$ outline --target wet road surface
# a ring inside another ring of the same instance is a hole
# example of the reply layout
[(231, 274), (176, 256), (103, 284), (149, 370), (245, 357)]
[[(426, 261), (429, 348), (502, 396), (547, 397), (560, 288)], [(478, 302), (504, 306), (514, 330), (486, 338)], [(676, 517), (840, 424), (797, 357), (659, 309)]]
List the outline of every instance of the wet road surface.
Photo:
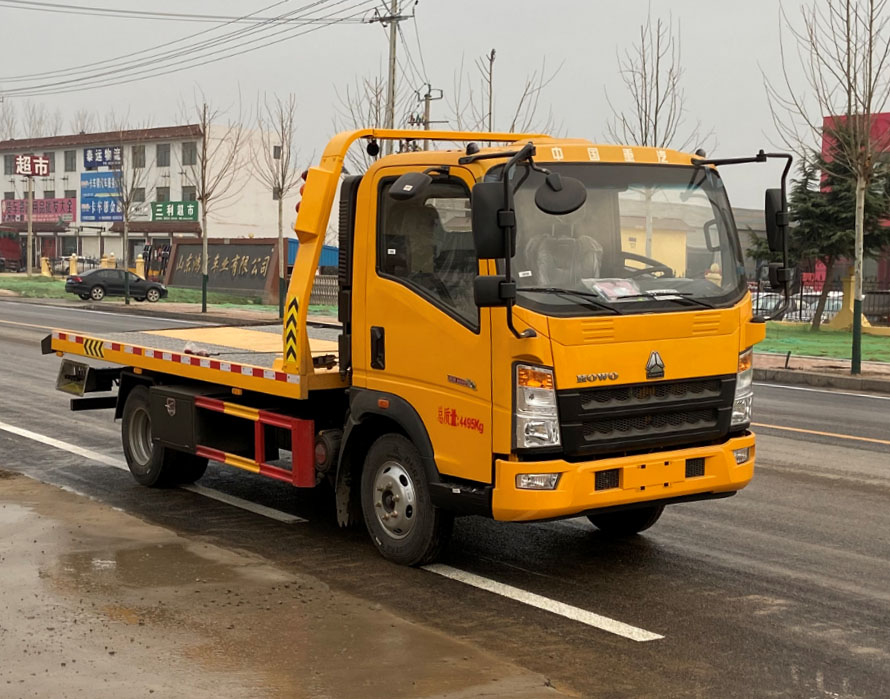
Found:
[(212, 466), (200, 485), (309, 520), (287, 524), (188, 491), (147, 491), (111, 464), (122, 462), (118, 427), (105, 412), (68, 413), (66, 398), (52, 390), (58, 359), (39, 355), (40, 326), (91, 330), (163, 327), (162, 321), (35, 308), (0, 301), (0, 423), (79, 446), (108, 460), (76, 454), (0, 429), (0, 466), (77, 490), (191, 541), (198, 539), (228, 551), (244, 552), (291, 575), (305, 576), (423, 628), (489, 652), (570, 694), (613, 697), (718, 696), (882, 697), (890, 695), (890, 429), (890, 399), (757, 385), (758, 465), (753, 484), (732, 499), (670, 507), (652, 531), (626, 542), (607, 541), (583, 519), (528, 525), (506, 525), (475, 518), (461, 519), (443, 565), (564, 605), (626, 624), (663, 638), (640, 642), (427, 571), (398, 568), (377, 557), (363, 530), (340, 531), (318, 496), (220, 466)]

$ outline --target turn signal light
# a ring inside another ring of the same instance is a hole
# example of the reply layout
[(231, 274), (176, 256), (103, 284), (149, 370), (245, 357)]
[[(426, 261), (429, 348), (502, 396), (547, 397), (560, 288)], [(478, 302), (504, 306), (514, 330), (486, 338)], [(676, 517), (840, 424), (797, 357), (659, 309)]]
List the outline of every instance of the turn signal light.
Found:
[(519, 365), (517, 373), (517, 383), (518, 387), (538, 388), (549, 390), (553, 390), (553, 374), (551, 370), (545, 371), (539, 370), (534, 367), (525, 365)]

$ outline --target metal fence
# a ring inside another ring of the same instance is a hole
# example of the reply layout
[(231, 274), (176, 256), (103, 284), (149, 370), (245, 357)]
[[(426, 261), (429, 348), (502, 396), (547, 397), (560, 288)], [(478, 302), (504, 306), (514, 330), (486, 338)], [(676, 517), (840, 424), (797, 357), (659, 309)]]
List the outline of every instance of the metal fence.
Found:
[[(863, 303), (863, 313), (872, 325), (890, 326), (890, 281), (880, 281), (876, 279), (865, 279), (863, 283), (864, 298)], [(812, 323), (822, 289), (805, 288), (792, 295), (789, 307), (779, 320)], [(769, 315), (783, 302), (781, 293), (771, 290), (768, 283), (760, 281), (750, 286), (754, 313), (760, 315)], [(844, 301), (843, 297), (842, 282), (838, 281), (828, 282), (829, 289), (822, 315), (822, 323), (827, 323), (841, 310)]]
[(310, 301), (311, 305), (338, 306), (338, 277), (330, 275), (317, 275), (314, 281)]

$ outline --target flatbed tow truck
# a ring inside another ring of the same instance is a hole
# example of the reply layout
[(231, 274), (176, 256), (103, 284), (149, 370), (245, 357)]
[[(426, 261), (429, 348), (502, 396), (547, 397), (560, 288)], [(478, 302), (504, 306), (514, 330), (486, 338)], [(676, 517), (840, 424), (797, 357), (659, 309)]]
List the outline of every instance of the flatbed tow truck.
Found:
[[(310, 489), (330, 482), (340, 524), (364, 522), (376, 547), (388, 559), (413, 566), (434, 560), (448, 541), (454, 515), (475, 514), (505, 521), (536, 521), (585, 515), (605, 534), (632, 535), (653, 525), (668, 504), (733, 495), (753, 477), (755, 435), (751, 434), (751, 348), (766, 335), (762, 318), (753, 317), (737, 232), (716, 165), (787, 158), (781, 189), (767, 190), (767, 226), (771, 248), (786, 255), (785, 179), (791, 159), (778, 153), (721, 161), (664, 149), (611, 146), (534, 134), (428, 131), (421, 138), (460, 146), (448, 150), (410, 151), (380, 158), (361, 176), (342, 176), (348, 148), (360, 140), (374, 156), (383, 140), (414, 141), (417, 131), (367, 129), (339, 134), (329, 142), (318, 166), (309, 168), (295, 226), (300, 245), (288, 287), (284, 323), (257, 327), (194, 327), (93, 336), (59, 329), (43, 340), (43, 352), (63, 356), (57, 387), (73, 395), (72, 410), (115, 409), (127, 464), (138, 483), (155, 487), (196, 481), (212, 460)], [(324, 237), (339, 188), (339, 324), (336, 341), (311, 338), (306, 313)], [(787, 263), (773, 263), (773, 283), (787, 294)]]

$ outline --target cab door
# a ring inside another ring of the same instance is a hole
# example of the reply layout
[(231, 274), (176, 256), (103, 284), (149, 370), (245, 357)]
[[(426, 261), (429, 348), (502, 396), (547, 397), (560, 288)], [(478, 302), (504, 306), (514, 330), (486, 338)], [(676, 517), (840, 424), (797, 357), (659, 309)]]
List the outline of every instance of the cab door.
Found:
[(366, 225), (365, 293), (361, 325), (356, 323), (354, 345), (365, 344), (356, 354), (354, 384), (399, 396), (408, 402), (419, 415), (431, 439), (439, 473), (481, 482), (491, 482), (491, 319), (489, 310), (479, 310), (473, 299), (473, 281), (479, 269), (472, 238), (470, 208), (471, 173), (463, 168), (451, 167), (448, 175), (437, 176), (425, 192), (407, 201), (395, 201), (388, 194), (394, 179), (413, 168), (395, 167), (379, 169), (370, 176)]

